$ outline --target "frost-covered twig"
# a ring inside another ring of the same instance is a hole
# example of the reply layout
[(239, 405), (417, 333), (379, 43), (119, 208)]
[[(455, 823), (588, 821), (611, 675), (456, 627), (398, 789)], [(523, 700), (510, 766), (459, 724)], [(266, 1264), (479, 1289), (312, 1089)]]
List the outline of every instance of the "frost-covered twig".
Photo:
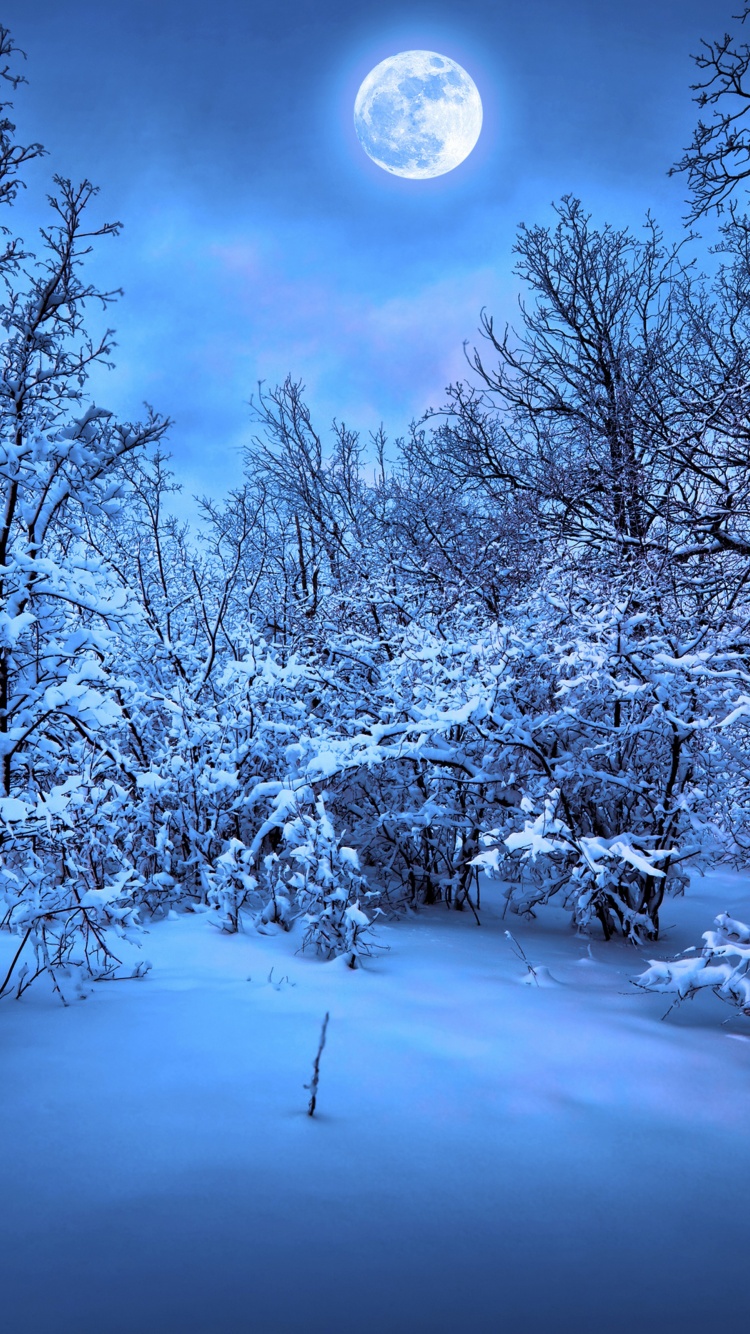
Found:
[(539, 982), (536, 970), (529, 961), (521, 945), (509, 930), (505, 930), (504, 934), (509, 941), (516, 954), (526, 965), (528, 972), (534, 980), (535, 985), (539, 986)]

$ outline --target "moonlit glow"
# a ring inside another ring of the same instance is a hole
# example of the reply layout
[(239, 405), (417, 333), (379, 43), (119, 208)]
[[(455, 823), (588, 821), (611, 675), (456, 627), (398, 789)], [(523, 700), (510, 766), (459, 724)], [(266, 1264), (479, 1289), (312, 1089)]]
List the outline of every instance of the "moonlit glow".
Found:
[(384, 170), (403, 177), (423, 179), (446, 174), (465, 160), (477, 142), (482, 127), (482, 104), (476, 85), (464, 69), (448, 57), (429, 51), (407, 51), (388, 58), (376, 66), (362, 82), (355, 101), (354, 119), (357, 135), (367, 154)]

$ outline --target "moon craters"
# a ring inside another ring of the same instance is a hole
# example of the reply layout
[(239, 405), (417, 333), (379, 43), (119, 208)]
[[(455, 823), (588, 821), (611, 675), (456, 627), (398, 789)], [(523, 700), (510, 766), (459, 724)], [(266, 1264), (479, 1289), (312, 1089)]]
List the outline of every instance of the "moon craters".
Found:
[(450, 58), (428, 51), (408, 51), (388, 58), (376, 66), (363, 81), (355, 100), (354, 118), (357, 135), (365, 151), (384, 170), (403, 177), (423, 179), (444, 174), (459, 165), (475, 147), (482, 125), (482, 104), (476, 85), (464, 69)]

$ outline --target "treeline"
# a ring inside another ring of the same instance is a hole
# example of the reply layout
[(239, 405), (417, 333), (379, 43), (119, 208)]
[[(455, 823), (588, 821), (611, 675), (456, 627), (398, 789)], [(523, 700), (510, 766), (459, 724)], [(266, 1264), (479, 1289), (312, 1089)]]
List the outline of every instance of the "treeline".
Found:
[[(87, 308), (112, 301), (84, 276), (90, 245), (118, 228), (89, 222), (96, 191), (57, 178), (40, 255), (6, 234), (0, 392), (0, 749), (2, 753), (0, 922), (18, 937), (0, 993), (19, 995), (43, 973), (65, 998), (76, 980), (121, 975), (116, 936), (137, 939), (144, 919), (178, 908), (206, 911), (223, 931), (300, 929), (302, 945), (355, 961), (372, 947), (377, 914), (437, 902), (479, 914), (479, 872), (499, 878), (512, 911), (531, 913), (554, 896), (580, 927), (654, 940), (665, 893), (683, 891), (689, 869), (722, 859), (746, 865), (750, 835), (750, 415), (750, 222), (734, 207), (726, 211), (710, 278), (694, 262), (695, 239), (668, 245), (652, 218), (637, 233), (596, 225), (575, 198), (561, 200), (554, 226), (521, 228), (514, 252), (524, 297), (517, 329), (499, 330), (488, 315), (469, 379), (448, 389), (446, 405), (390, 446), (381, 436), (366, 442), (339, 423), (323, 439), (294, 380), (255, 397), (256, 441), (246, 454), (244, 484), (222, 502), (203, 500), (198, 534), (171, 517), (165, 419), (124, 424), (86, 399), (88, 372), (111, 355), (111, 335), (93, 341), (86, 332)], [(43, 150), (18, 145), (6, 114), (0, 124), (0, 201), (12, 206), (23, 166)], [(722, 141), (699, 126), (688, 169), (695, 197), (701, 163), (717, 172)], [(11, 36), (0, 29), (0, 56), (12, 58)], [(729, 48), (707, 48), (724, 68)], [(747, 70), (748, 48), (731, 49)]]

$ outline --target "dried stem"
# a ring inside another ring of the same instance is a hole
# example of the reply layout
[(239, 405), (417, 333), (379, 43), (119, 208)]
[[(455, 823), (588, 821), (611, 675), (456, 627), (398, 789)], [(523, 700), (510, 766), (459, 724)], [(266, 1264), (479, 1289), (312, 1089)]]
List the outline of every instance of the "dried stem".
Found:
[(310, 1098), (308, 1108), (308, 1116), (313, 1117), (316, 1109), (320, 1070), (320, 1060), (325, 1046), (327, 1029), (329, 1018), (329, 1012), (326, 1012), (321, 1029), (319, 1043), (314, 1062), (312, 1080), (303, 1087), (310, 1091)]

